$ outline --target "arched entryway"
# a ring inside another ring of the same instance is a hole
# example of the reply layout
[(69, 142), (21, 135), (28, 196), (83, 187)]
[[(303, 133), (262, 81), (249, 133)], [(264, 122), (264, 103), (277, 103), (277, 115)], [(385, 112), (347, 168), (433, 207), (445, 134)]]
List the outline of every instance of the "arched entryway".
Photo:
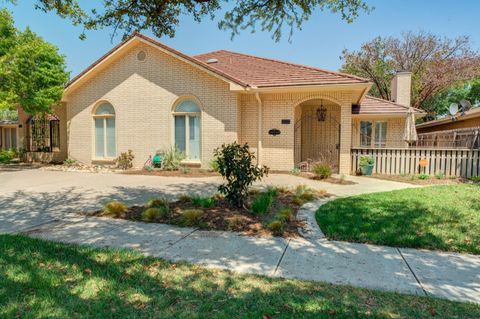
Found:
[(340, 106), (328, 99), (311, 99), (298, 104), (295, 109), (294, 146), (295, 166), (303, 170), (311, 170), (312, 164), (318, 162), (330, 165), (334, 172), (338, 172), (339, 165), (340, 143)]

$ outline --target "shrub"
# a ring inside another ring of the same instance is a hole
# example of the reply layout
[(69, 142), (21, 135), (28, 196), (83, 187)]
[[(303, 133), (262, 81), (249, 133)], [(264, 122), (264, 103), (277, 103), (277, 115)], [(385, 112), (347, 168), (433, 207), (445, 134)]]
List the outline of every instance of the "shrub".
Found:
[(276, 219), (285, 222), (287, 222), (291, 220), (293, 215), (293, 209), (289, 207), (283, 207), (278, 211), (276, 215)]
[(273, 202), (274, 198), (271, 193), (266, 192), (257, 196), (252, 203), (251, 208), (252, 211), (257, 214), (263, 215), (267, 213), (270, 207)]
[(292, 174), (297, 175), (301, 173), (301, 170), (298, 168), (296, 167), (292, 169), (291, 172)]
[(125, 214), (128, 210), (128, 206), (121, 202), (117, 201), (112, 201), (104, 205), (102, 212), (105, 215), (109, 216), (120, 217)]
[(160, 207), (150, 207), (143, 211), (142, 216), (142, 220), (147, 221), (151, 221), (159, 219), (165, 217), (168, 213), (168, 209), (164, 206)]
[(182, 210), (182, 215), (183, 221), (185, 225), (190, 226), (197, 225), (200, 221), (203, 215), (203, 211), (199, 209), (188, 209), (183, 211)]
[(267, 166), (259, 167), (254, 163), (255, 156), (250, 152), (248, 144), (241, 145), (235, 142), (231, 144), (224, 144), (213, 152), (218, 163), (218, 171), (226, 181), (225, 183), (219, 186), (218, 191), (225, 195), (225, 199), (233, 206), (238, 207), (243, 207), (248, 194), (248, 187), (254, 182), (262, 179), (264, 175), (268, 174), (268, 170)]
[(422, 180), (426, 180), (430, 179), (430, 176), (427, 174), (422, 174), (424, 173), (420, 174), (416, 177), (418, 177), (418, 179)]
[(375, 163), (375, 159), (373, 157), (369, 156), (361, 156), (359, 160), (359, 165), (360, 167), (365, 166), (373, 165)]
[(322, 164), (318, 163), (313, 166), (313, 173), (320, 179), (324, 179), (330, 177), (332, 174), (332, 170), (330, 166), (326, 164)]
[(185, 157), (184, 153), (179, 150), (178, 147), (174, 146), (167, 150), (161, 151), (162, 165), (163, 169), (168, 170), (178, 170), (181, 165), (181, 161), (186, 158)]
[(480, 183), (480, 176), (473, 176), (469, 178), (470, 181), (474, 183)]
[(73, 159), (68, 158), (63, 161), (63, 165), (67, 166), (68, 167), (75, 165), (76, 161)]
[(146, 170), (148, 172), (152, 172), (154, 169), (155, 168), (151, 165), (146, 165), (144, 166), (144, 170)]
[(298, 185), (296, 188), (294, 197), (292, 201), (295, 204), (300, 206), (304, 204), (317, 198), (318, 193), (314, 190), (305, 185)]
[(169, 201), (163, 198), (153, 198), (155, 199), (151, 199), (147, 202), (146, 207), (168, 207)]
[(131, 168), (133, 165), (133, 160), (135, 157), (132, 150), (128, 150), (127, 152), (123, 152), (117, 157), (116, 162), (117, 167), (124, 170)]
[(289, 192), (290, 188), (289, 187), (285, 185), (280, 185), (282, 186), (277, 186), (273, 187), (277, 190), (278, 193), (285, 193)]
[(218, 162), (216, 159), (212, 159), (209, 163), (210, 169), (210, 171), (217, 172), (219, 171), (219, 167)]
[(445, 179), (445, 174), (443, 172), (439, 172), (435, 174), (435, 177), (438, 179)]
[(15, 152), (13, 149), (9, 149), (7, 150), (0, 150), (0, 163), (9, 163), (15, 156)]
[(193, 196), (191, 199), (192, 204), (195, 206), (205, 208), (210, 208), (214, 206), (216, 202), (214, 198), (213, 197), (209, 197)]
[(240, 216), (233, 216), (232, 218), (228, 219), (228, 228), (232, 230), (238, 229), (241, 228), (241, 227), (243, 223), (243, 218)]
[(274, 234), (279, 235), (283, 232), (284, 224), (279, 220), (273, 220), (267, 225), (267, 229), (271, 231)]

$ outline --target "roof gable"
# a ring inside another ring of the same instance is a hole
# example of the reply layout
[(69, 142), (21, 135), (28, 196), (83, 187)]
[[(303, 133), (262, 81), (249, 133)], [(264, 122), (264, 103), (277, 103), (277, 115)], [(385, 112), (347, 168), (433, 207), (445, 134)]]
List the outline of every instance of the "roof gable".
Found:
[(116, 46), (68, 82), (65, 88), (65, 93), (72, 89), (76, 84), (89, 77), (93, 72), (96, 69), (107, 63), (124, 50), (136, 44), (134, 42), (141, 42), (146, 43), (178, 59), (195, 66), (204, 71), (222, 79), (227, 82), (244, 87), (248, 85), (248, 84), (221, 71), (213, 68), (210, 65), (174, 49), (140, 33), (134, 33)]

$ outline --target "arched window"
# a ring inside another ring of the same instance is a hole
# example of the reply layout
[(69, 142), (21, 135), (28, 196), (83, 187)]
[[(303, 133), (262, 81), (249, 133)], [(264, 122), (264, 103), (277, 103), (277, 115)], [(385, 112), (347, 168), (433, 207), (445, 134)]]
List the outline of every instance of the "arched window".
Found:
[(111, 159), (116, 157), (116, 149), (115, 126), (115, 113), (114, 109), (112, 105), (108, 103), (101, 103), (95, 110), (93, 117), (94, 117), (95, 151), (95, 158), (100, 159)]
[(177, 105), (174, 111), (174, 126), (175, 144), (180, 151), (184, 152), (188, 160), (200, 160), (200, 141), (201, 127), (200, 122), (201, 114), (201, 110), (197, 103), (191, 100), (184, 100)]

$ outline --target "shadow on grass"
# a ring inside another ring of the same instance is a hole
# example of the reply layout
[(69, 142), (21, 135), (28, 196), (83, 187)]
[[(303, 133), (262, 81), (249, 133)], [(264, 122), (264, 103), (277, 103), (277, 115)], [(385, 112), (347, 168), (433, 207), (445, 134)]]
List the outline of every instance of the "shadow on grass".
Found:
[(308, 317), (312, 318), (391, 317), (430, 317), (434, 311), (437, 318), (478, 318), (480, 311), (479, 305), (464, 304), (419, 297), (377, 292), (349, 287), (289, 280), (273, 279), (250, 275), (239, 275), (224, 271), (207, 270), (196, 266), (169, 263), (159, 259), (147, 258), (130, 251), (103, 250), (41, 241), (19, 236), (1, 235), (0, 243), (0, 317), (64, 318), (69, 317), (88, 318), (136, 318), (151, 317), (174, 318), (222, 318), (243, 317), (260, 318), (264, 316), (275, 318)]

